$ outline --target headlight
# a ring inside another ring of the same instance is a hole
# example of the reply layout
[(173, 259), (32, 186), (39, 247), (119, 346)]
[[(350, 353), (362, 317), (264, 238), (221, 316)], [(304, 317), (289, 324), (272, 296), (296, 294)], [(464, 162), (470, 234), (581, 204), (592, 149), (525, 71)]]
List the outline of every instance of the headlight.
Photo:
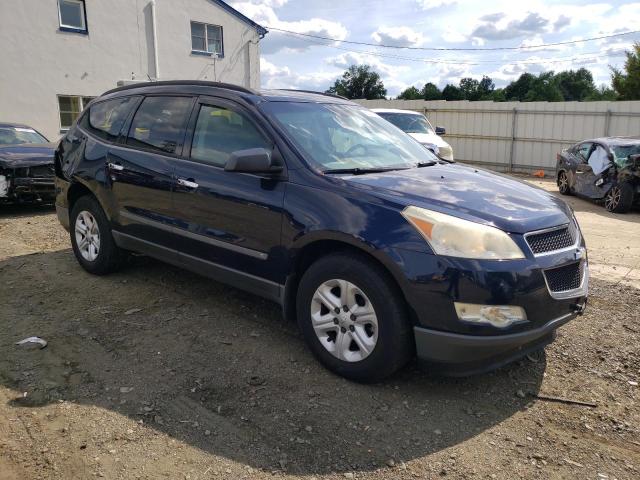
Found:
[(437, 145), (429, 143), (422, 143), (423, 146), (432, 151), (435, 155), (439, 155), (439, 148)]
[(497, 228), (484, 225), (441, 213), (413, 206), (408, 206), (403, 210), (402, 214), (421, 234), (433, 249), (436, 254), (462, 258), (503, 260), (512, 259), (524, 259), (525, 255), (508, 234)]

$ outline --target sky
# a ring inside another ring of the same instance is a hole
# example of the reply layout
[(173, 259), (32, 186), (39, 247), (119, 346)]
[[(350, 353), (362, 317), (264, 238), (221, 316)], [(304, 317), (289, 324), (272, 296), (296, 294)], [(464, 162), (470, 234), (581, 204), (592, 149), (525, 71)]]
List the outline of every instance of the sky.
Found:
[[(640, 33), (566, 45), (495, 51), (431, 51), (418, 48), (469, 48), (524, 47), (610, 35), (640, 29), (640, 2), (608, 1), (491, 0), (487, 1), (440, 0), (241, 0), (228, 3), (271, 31), (260, 41), (261, 61), (261, 82), (263, 88), (293, 88), (325, 91), (352, 64), (369, 64), (380, 74), (390, 97), (410, 86), (422, 87), (427, 81), (442, 87), (448, 83), (458, 84), (460, 78), (490, 76), (498, 87), (504, 86), (524, 72), (558, 71), (585, 67), (592, 71), (597, 85), (610, 84), (610, 66), (623, 66), (624, 51), (640, 38)], [(374, 45), (357, 45), (284, 33), (276, 29)], [(385, 48), (378, 45), (415, 47), (411, 49)]]

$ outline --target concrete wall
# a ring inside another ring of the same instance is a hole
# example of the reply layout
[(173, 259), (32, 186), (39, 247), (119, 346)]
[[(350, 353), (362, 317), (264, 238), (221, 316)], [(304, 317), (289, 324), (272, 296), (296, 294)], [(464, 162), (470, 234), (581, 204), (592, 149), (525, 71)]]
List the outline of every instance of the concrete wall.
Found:
[[(25, 123), (39, 130), (53, 141), (61, 135), (57, 95), (97, 96), (114, 87), (119, 80), (156, 78), (149, 0), (86, 0), (88, 35), (59, 31), (57, 0), (21, 0), (17, 2), (2, 0), (0, 4), (0, 114), (0, 120)], [(260, 85), (258, 35), (255, 29), (208, 0), (156, 0), (159, 68), (160, 80), (181, 79), (204, 79), (222, 81), (256, 88)], [(223, 26), (224, 58), (219, 59), (191, 54), (190, 20)]]
[(357, 100), (368, 108), (396, 108), (424, 112), (434, 126), (444, 126), (447, 131), (444, 139), (452, 145), (455, 159), (468, 163), (475, 163), (500, 171), (529, 172), (533, 170), (543, 169), (550, 173), (554, 171), (557, 153), (579, 141), (595, 137), (625, 135), (640, 136), (640, 101), (608, 102), (490, 102), (399, 100)]

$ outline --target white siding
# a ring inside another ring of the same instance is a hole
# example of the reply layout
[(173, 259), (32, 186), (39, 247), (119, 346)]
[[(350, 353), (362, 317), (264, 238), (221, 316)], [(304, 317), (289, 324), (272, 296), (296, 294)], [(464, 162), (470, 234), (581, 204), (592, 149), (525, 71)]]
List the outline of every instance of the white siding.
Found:
[[(155, 77), (153, 59), (154, 49), (151, 26), (150, 0), (86, 0), (88, 35), (59, 31), (57, 0), (32, 0), (4, 1), (0, 2), (0, 120), (25, 123), (39, 130), (53, 141), (60, 135), (57, 95), (97, 96), (116, 85), (119, 80), (144, 80)], [(259, 58), (258, 33), (252, 27), (208, 0), (156, 0), (158, 48), (160, 79), (208, 79), (259, 88)], [(191, 55), (190, 20), (223, 26), (224, 58), (215, 60), (210, 57)]]
[(551, 172), (555, 169), (556, 153), (581, 140), (598, 137), (623, 135), (640, 136), (640, 101), (608, 102), (503, 102), (497, 103), (491, 102), (400, 100), (356, 100), (368, 108), (395, 108), (425, 112), (432, 124), (445, 127), (447, 132), (444, 138), (453, 148), (455, 158), (463, 162), (476, 163), (498, 170), (507, 171), (512, 161), (512, 170), (525, 172), (540, 169)]

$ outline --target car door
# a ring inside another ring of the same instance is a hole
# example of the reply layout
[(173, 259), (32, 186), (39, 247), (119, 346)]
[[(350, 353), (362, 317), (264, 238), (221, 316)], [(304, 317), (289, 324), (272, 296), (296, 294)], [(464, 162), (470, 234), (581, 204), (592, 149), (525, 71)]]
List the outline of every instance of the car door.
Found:
[(595, 181), (595, 177), (591, 168), (588, 164), (588, 159), (593, 147), (593, 142), (583, 142), (576, 147), (573, 154), (576, 161), (575, 179), (574, 190), (577, 194), (587, 196), (589, 191), (589, 182), (593, 183)]
[(173, 197), (175, 209), (179, 216), (175, 227), (180, 236), (178, 248), (187, 267), (208, 270), (202, 273), (215, 277), (221, 274), (228, 283), (241, 283), (247, 289), (247, 283), (259, 290), (269, 290), (266, 296), (277, 296), (278, 284), (283, 282), (284, 261), (282, 257), (281, 236), (282, 211), (286, 184), (282, 175), (256, 174), (224, 171), (224, 167), (232, 152), (253, 148), (264, 148), (274, 152), (274, 159), (278, 154), (271, 136), (255, 115), (234, 102), (225, 99), (206, 97), (199, 100), (190, 122), (190, 150), (175, 163), (176, 186)]
[(195, 100), (193, 96), (146, 96), (132, 117), (126, 136), (109, 150), (107, 166), (111, 183), (113, 210), (117, 212), (115, 226), (118, 233), (130, 242), (135, 241), (146, 250), (159, 247), (166, 250), (175, 250), (177, 240), (172, 228), (175, 221), (172, 199), (172, 194), (174, 179), (174, 160), (182, 153), (187, 122)]

